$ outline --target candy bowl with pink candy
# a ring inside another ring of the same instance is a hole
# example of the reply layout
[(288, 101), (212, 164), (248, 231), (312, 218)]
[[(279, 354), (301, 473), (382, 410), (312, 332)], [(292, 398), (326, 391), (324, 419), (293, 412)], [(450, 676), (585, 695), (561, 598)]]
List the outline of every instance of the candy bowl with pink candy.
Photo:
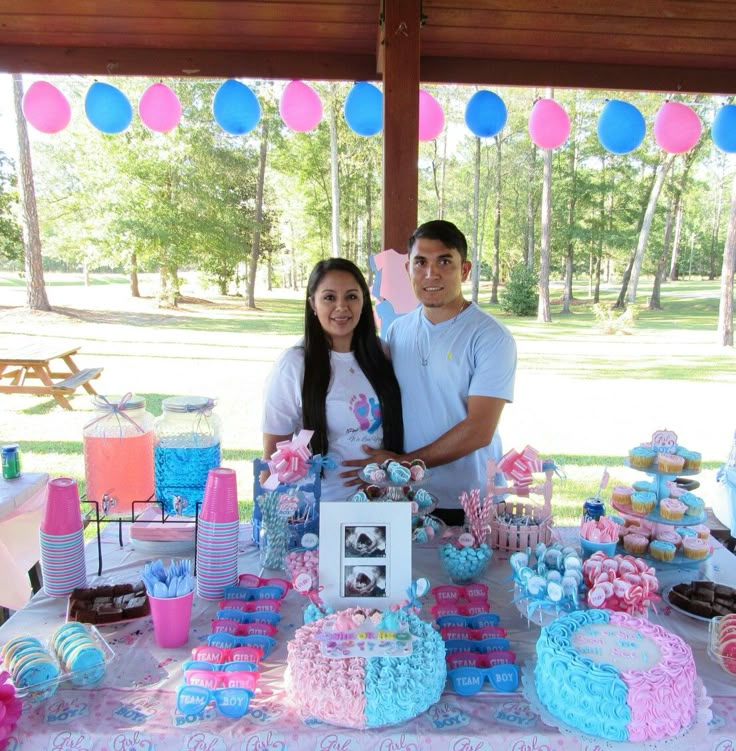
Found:
[(608, 556), (614, 556), (619, 537), (619, 525), (618, 520), (611, 517), (602, 516), (598, 519), (583, 521), (580, 527), (580, 543), (583, 557), (587, 558), (594, 553), (599, 551), (604, 553)]
[(584, 562), (582, 570), (584, 582), (587, 588), (586, 601), (589, 608), (604, 609), (628, 613), (635, 616), (646, 617), (650, 605), (661, 599), (657, 593), (659, 585), (655, 569), (644, 560), (633, 556), (616, 554), (611, 558), (601, 551), (596, 551)]
[(736, 675), (736, 614), (715, 617), (710, 620), (709, 629), (708, 655), (732, 676)]

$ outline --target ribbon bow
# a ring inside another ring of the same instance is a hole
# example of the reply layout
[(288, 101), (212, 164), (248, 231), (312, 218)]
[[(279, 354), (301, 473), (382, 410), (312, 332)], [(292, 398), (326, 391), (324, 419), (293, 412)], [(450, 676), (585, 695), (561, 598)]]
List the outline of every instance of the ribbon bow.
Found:
[[(532, 474), (544, 471), (549, 468), (549, 460), (541, 460), (536, 449), (528, 445), (520, 453), (513, 449), (505, 453), (498, 465), (498, 469), (513, 480), (516, 486), (520, 488), (527, 488), (531, 486), (533, 481)], [(552, 462), (552, 468), (557, 469)]]
[(309, 461), (310, 467), (310, 473), (316, 476), (320, 474), (324, 470), (335, 470), (337, 467), (337, 463), (333, 456), (329, 454), (324, 455), (318, 454), (312, 457)]
[(308, 446), (314, 431), (302, 430), (290, 440), (277, 443), (275, 451), (268, 462), (269, 469), (271, 474), (263, 485), (264, 489), (273, 490), (280, 484), (293, 484), (306, 477), (310, 470), (310, 462), (311, 452)]
[(101, 406), (106, 412), (87, 423), (84, 427), (84, 430), (99, 422), (107, 418), (111, 414), (116, 415), (119, 423), (121, 417), (125, 419), (137, 429), (142, 434), (146, 430), (142, 427), (126, 413), (125, 409), (132, 396), (132, 392), (128, 392), (116, 403), (110, 402), (104, 395), (98, 395), (95, 401), (97, 406)]

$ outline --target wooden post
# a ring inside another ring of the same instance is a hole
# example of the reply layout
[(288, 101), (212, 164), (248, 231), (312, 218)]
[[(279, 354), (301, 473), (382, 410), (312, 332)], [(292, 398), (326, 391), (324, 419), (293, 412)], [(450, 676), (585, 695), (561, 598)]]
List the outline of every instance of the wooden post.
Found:
[(393, 249), (399, 252), (407, 252), (407, 242), (417, 223), (418, 199), (418, 143), (420, 48), (420, 0), (387, 0), (384, 5), (382, 37), (382, 52), (379, 56), (382, 66), (384, 97), (383, 210), (382, 250)]

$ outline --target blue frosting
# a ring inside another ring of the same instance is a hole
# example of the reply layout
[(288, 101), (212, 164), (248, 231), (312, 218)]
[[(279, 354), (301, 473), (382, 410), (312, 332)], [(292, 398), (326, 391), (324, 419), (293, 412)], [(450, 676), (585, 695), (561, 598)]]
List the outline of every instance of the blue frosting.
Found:
[(410, 631), (415, 637), (412, 654), (405, 657), (374, 657), (366, 659), (365, 670), (365, 687), (366, 701), (365, 718), (367, 727), (378, 727), (401, 723), (422, 713), (439, 700), (446, 681), (445, 650), (440, 634), (428, 624), (413, 614), (405, 614)]
[(595, 662), (577, 652), (572, 645), (572, 635), (588, 623), (609, 623), (609, 612), (605, 610), (574, 611), (559, 618), (543, 629), (537, 644), (537, 663), (535, 669), (535, 686), (540, 702), (556, 717), (588, 734), (615, 741), (628, 741), (628, 726), (631, 721), (631, 713), (627, 703), (627, 688), (614, 667), (608, 664)]

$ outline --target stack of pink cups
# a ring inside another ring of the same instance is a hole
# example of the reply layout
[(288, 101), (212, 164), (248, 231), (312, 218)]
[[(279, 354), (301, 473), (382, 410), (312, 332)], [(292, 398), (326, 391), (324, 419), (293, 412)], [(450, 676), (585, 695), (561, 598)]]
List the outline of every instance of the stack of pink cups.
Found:
[(235, 470), (216, 467), (209, 472), (198, 521), (196, 553), (197, 557), (197, 595), (203, 599), (216, 600), (222, 599), (226, 587), (236, 584), (238, 576), (238, 558), (239, 514), (237, 498), (237, 488)]
[(46, 500), (40, 526), (40, 547), (43, 588), (48, 597), (66, 597), (76, 588), (85, 586), (87, 580), (82, 520), (77, 482), (70, 478), (54, 478), (48, 483)]

